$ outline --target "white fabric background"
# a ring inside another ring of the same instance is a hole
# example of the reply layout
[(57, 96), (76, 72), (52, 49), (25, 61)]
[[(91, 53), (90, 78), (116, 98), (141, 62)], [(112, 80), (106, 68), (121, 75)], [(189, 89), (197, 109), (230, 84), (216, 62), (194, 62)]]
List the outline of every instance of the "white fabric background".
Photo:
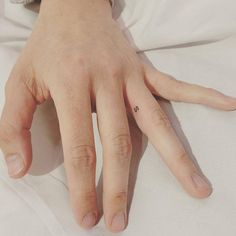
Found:
[[(140, 164), (130, 212), (130, 218), (128, 228), (119, 235), (131, 236), (135, 235), (190, 236), (236, 236), (236, 228), (236, 112), (224, 112), (211, 109), (198, 105), (179, 103), (162, 103), (163, 107), (169, 115), (178, 133), (191, 153), (195, 156), (203, 170), (212, 182), (214, 191), (210, 198), (203, 200), (194, 199), (186, 194), (160, 159), (157, 153), (152, 146), (148, 144)], [(138, 51), (153, 49), (144, 53), (154, 66), (178, 79), (211, 87), (218, 89), (230, 95), (236, 95), (236, 18), (235, 14), (236, 2), (232, 0), (223, 1), (219, 0), (197, 1), (182, 0), (176, 1), (147, 0), (130, 0), (125, 1), (119, 0), (114, 11), (114, 15), (123, 27), (124, 31)], [(113, 235), (106, 230), (102, 219), (92, 231), (85, 231), (78, 227), (74, 221), (69, 204), (64, 167), (60, 164), (62, 160), (62, 153), (60, 140), (55, 122), (55, 113), (50, 103), (38, 108), (32, 129), (34, 157), (31, 174), (40, 176), (28, 175), (22, 179), (16, 181), (7, 177), (2, 157), (0, 164), (0, 235), (8, 236), (31, 235), (37, 236), (62, 235), (87, 235), (102, 236)], [(6, 6), (5, 12), (8, 18), (0, 18), (0, 111), (4, 103), (4, 86), (11, 69), (31, 31), (36, 16), (21, 7)], [(101, 148), (94, 114), (95, 137), (98, 159), (98, 178), (101, 170)], [(137, 149), (145, 145), (146, 139), (134, 133)]]

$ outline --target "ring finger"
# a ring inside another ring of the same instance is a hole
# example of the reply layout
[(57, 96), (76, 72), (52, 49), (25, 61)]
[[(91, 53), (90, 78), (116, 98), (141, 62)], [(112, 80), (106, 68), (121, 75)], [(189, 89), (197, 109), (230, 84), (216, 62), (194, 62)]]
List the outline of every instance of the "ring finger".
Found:
[(127, 92), (129, 107), (139, 127), (147, 136), (171, 171), (189, 194), (195, 197), (202, 198), (208, 196), (212, 190), (209, 182), (196, 165), (188, 156), (183, 145), (176, 134), (166, 115), (159, 104), (141, 79), (140, 82), (128, 87)]
[(127, 220), (127, 212), (126, 214), (129, 172), (130, 160), (132, 151), (130, 134), (126, 110), (124, 102), (122, 89), (118, 81), (115, 85), (105, 86), (103, 89), (96, 93), (96, 106), (97, 110), (99, 131), (103, 148), (103, 156), (104, 160), (103, 167), (103, 202), (105, 218), (106, 225), (114, 232), (122, 231), (125, 228)]

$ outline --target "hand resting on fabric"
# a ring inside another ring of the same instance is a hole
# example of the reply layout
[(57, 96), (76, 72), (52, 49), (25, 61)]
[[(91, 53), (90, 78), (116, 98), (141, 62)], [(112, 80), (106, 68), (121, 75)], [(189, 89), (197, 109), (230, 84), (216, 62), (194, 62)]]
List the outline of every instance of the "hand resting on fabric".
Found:
[(32, 158), (31, 135), (30, 130), (36, 106), (51, 98), (55, 104), (59, 122), (64, 154), (64, 160), (72, 206), (77, 222), (85, 228), (90, 228), (96, 224), (98, 217), (97, 198), (95, 180), (96, 158), (94, 143), (91, 113), (96, 111), (103, 152), (103, 203), (106, 227), (113, 232), (119, 232), (127, 226), (127, 199), (129, 168), (132, 149), (127, 114), (132, 116), (140, 129), (148, 138), (186, 191), (193, 197), (202, 198), (209, 196), (212, 191), (211, 184), (196, 165), (188, 156), (185, 149), (153, 94), (169, 100), (202, 104), (222, 110), (236, 110), (236, 100), (212, 89), (189, 84), (176, 80), (145, 63), (141, 60), (122, 33), (117, 22), (113, 20), (109, 3), (103, 0), (94, 1), (80, 0), (70, 0), (70, 4), (66, 4), (62, 1), (51, 0), (42, 2), (40, 12), (34, 29), (14, 68), (6, 85), (6, 100), (0, 123), (0, 144), (5, 156), (9, 174), (13, 178), (23, 177), (27, 172), (31, 164)]

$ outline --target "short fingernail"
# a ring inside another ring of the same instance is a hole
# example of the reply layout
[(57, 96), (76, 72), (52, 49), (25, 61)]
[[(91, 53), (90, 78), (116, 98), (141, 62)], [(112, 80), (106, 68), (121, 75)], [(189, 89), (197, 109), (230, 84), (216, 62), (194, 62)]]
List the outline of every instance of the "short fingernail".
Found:
[(90, 228), (95, 225), (96, 221), (96, 213), (92, 212), (88, 213), (83, 219), (82, 224), (85, 228)]
[(206, 181), (203, 177), (196, 173), (195, 172), (192, 176), (192, 178), (196, 186), (196, 187), (201, 188), (211, 188), (210, 184)]
[(112, 225), (111, 226), (114, 231), (120, 231), (124, 229), (125, 227), (125, 216), (124, 212), (121, 212), (117, 213), (114, 217), (112, 221)]
[(6, 162), (8, 169), (8, 173), (10, 176), (14, 176), (20, 173), (24, 168), (24, 161), (22, 157), (20, 156), (22, 155), (16, 154), (12, 154), (14, 155), (10, 155), (6, 157)]

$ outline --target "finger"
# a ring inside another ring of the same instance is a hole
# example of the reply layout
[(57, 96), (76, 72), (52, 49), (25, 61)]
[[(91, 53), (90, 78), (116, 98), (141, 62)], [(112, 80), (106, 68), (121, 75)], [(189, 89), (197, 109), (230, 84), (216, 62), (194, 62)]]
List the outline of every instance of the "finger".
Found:
[(5, 89), (5, 98), (6, 98), (0, 122), (0, 145), (5, 157), (6, 162), (8, 169), (8, 175), (14, 178), (18, 178), (24, 176), (29, 168), (31, 164), (32, 160), (32, 156), (31, 135), (30, 130), (33, 118), (37, 103), (25, 81), (29, 80), (19, 72), (22, 72), (14, 68), (11, 74), (9, 79), (6, 84)]
[(192, 196), (201, 198), (209, 195), (212, 190), (210, 184), (203, 175), (200, 170), (195, 164), (188, 156), (186, 152), (184, 147), (178, 138), (167, 117), (163, 111), (158, 103), (147, 88), (142, 81), (129, 88), (129, 92), (128, 90), (127, 93), (130, 109), (132, 109), (132, 113), (140, 129), (146, 134), (150, 141), (159, 152), (161, 157), (182, 185), (187, 192)]
[(124, 229), (127, 223), (127, 214), (126, 210), (127, 206), (127, 196), (128, 188), (129, 170), (132, 148), (127, 116), (121, 87), (118, 82), (114, 85), (104, 86), (105, 88), (96, 93), (96, 104), (99, 128), (103, 150), (104, 165), (103, 166), (103, 187), (104, 191), (103, 200), (105, 219), (106, 224), (109, 229), (114, 232), (118, 232)]
[[(63, 147), (65, 167), (66, 171), (72, 206), (77, 222), (84, 228), (88, 229), (96, 224), (98, 216), (98, 212), (96, 194), (95, 171), (96, 171), (96, 158), (93, 133), (93, 129), (90, 98), (88, 86), (84, 84), (70, 81), (70, 85), (59, 82), (50, 89), (52, 97), (54, 101), (58, 116)], [(73, 79), (78, 81), (78, 78)]]
[(222, 110), (236, 110), (236, 98), (224, 95), (224, 94), (216, 90), (209, 88), (203, 87), (198, 85), (190, 84), (185, 82), (179, 81), (168, 75), (160, 72), (154, 69), (149, 66), (146, 66), (146, 79), (148, 83), (148, 87), (150, 88), (151, 92), (166, 99), (174, 101), (179, 101), (183, 102), (200, 104), (208, 106), (214, 108)]

